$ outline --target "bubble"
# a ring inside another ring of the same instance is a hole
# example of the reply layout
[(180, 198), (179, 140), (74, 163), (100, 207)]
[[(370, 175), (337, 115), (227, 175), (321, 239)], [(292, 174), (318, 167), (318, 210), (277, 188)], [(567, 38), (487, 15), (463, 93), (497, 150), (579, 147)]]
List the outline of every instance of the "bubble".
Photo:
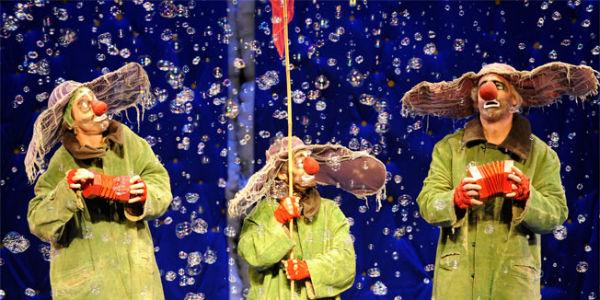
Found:
[(191, 224), (191, 227), (194, 232), (199, 234), (203, 234), (207, 233), (208, 227), (208, 225), (206, 221), (201, 218), (196, 218), (198, 219), (194, 219)]
[(600, 55), (600, 46), (595, 46), (591, 51), (592, 55)]
[(586, 245), (584, 248), (585, 253), (586, 252), (590, 252), (592, 251), (592, 247), (590, 245)]
[(185, 194), (185, 198), (188, 203), (196, 203), (200, 197), (198, 193), (193, 193), (189, 192)]
[(5, 236), (2, 241), (3, 247), (15, 254), (21, 253), (25, 251), (29, 248), (30, 244), (29, 240), (28, 240), (20, 234), (14, 231), (9, 231)]
[(380, 277), (381, 273), (379, 268), (375, 267), (371, 268), (370, 267), (367, 271), (368, 276), (373, 278)]
[(586, 220), (586, 219), (585, 215), (579, 214), (577, 218), (578, 223), (580, 224), (585, 222)]
[(484, 232), (489, 235), (493, 233), (495, 229), (493, 225), (491, 224), (487, 224), (484, 229)]
[(204, 262), (206, 262), (208, 264), (213, 264), (217, 261), (217, 257), (216, 252), (209, 248), (208, 248), (204, 254)]
[(223, 72), (221, 68), (219, 67), (215, 67), (212, 72), (213, 77), (217, 79), (218, 79), (222, 78), (223, 74)]
[(326, 102), (322, 101), (317, 101), (316, 106), (315, 104), (315, 109), (318, 111), (322, 111), (326, 109), (327, 105)]
[(548, 58), (552, 60), (556, 60), (558, 56), (557, 52), (555, 51), (557, 50), (551, 50), (548, 54)]
[(260, 76), (256, 81), (257, 85), (260, 90), (267, 90), (271, 88), (273, 86), (278, 84), (279, 82), (279, 76), (277, 72), (275, 71), (267, 71), (264, 75)]
[(371, 106), (376, 103), (376, 99), (373, 95), (367, 94), (361, 94), (359, 97), (359, 102), (364, 105)]
[(292, 93), (292, 98), (293, 102), (297, 104), (301, 104), (306, 100), (306, 96), (304, 92), (300, 90), (294, 90)]
[(187, 236), (191, 233), (192, 229), (189, 222), (183, 222), (177, 224), (175, 229), (176, 231), (176, 236), (180, 239), (182, 239)]
[[(185, 295), (184, 300), (204, 300), (206, 299), (204, 294), (202, 293), (197, 293), (189, 292)], [(193, 279), (192, 277), (191, 279)]]
[(538, 26), (536, 27), (540, 27), (540, 28), (544, 26), (545, 19), (544, 17), (540, 17), (538, 20), (536, 25)]
[(435, 267), (434, 268), (434, 264), (429, 264), (425, 266), (425, 271), (427, 272), (431, 272), (433, 271)]
[(38, 294), (37, 291), (31, 288), (26, 288), (24, 292), (25, 295), (29, 297), (33, 297), (37, 295)]
[(174, 89), (179, 89), (183, 86), (183, 82), (185, 77), (185, 75), (179, 68), (175, 67), (172, 68), (172, 69), (167, 72), (166, 77), (167, 81), (171, 86)]
[(363, 82), (366, 78), (366, 76), (364, 74), (357, 70), (356, 69), (352, 69), (347, 76), (346, 80), (354, 87), (358, 87), (362, 86)]
[(173, 18), (175, 17), (177, 8), (175, 4), (170, 0), (164, 0), (159, 4), (159, 8), (158, 8), (160, 16), (169, 19), (169, 18)]
[(580, 261), (576, 266), (576, 271), (579, 273), (583, 273), (587, 272), (588, 268), (588, 263), (584, 261)]
[(446, 209), (447, 205), (445, 200), (441, 199), (436, 199), (433, 204), (434, 208), (439, 211)]
[(170, 282), (175, 280), (177, 275), (174, 271), (168, 271), (165, 275), (165, 280)]
[(559, 21), (562, 17), (561, 13), (557, 11), (555, 11), (554, 13), (553, 11), (552, 18), (555, 21)]
[(433, 43), (429, 43), (424, 46), (423, 51), (426, 55), (433, 55), (437, 54), (437, 49), (435, 44)]
[(230, 226), (226, 226), (224, 230), (224, 234), (228, 237), (235, 237), (236, 233), (236, 231), (234, 227)]
[(330, 83), (328, 79), (323, 75), (318, 75), (314, 82), (315, 87), (319, 90), (324, 90), (328, 88)]
[(560, 240), (564, 240), (567, 236), (567, 229), (566, 227), (562, 225), (559, 225), (555, 227), (553, 231), (553, 236), (554, 234), (555, 239)]
[(430, 279), (428, 278), (424, 278), (423, 281), (425, 284), (429, 284), (430, 283)]
[(582, 21), (581, 26), (585, 28), (589, 27), (591, 25), (591, 21), (588, 19), (586, 19)]
[(42, 258), (46, 261), (50, 261), (51, 259), (51, 248), (49, 244), (42, 244), (38, 246), (38, 251), (42, 254)]
[(422, 34), (420, 32), (416, 32), (414, 35), (414, 39), (417, 41), (421, 41), (423, 38)]
[(339, 35), (335, 33), (330, 33), (328, 37), (331, 42), (335, 43), (339, 41), (340, 39), (340, 35)]
[(387, 295), (388, 291), (387, 286), (382, 282), (378, 280), (378, 281), (375, 282), (370, 288), (374, 295), (379, 296), (383, 296)]
[(409, 64), (408, 66), (412, 69), (417, 70), (421, 68), (422, 66), (422, 60), (421, 58), (413, 57), (409, 60)]
[(406, 194), (402, 194), (404, 195), (399, 196), (398, 201), (400, 205), (405, 207), (409, 205), (412, 201), (413, 199), (410, 195)]
[(236, 57), (233, 62), (234, 67), (238, 69), (241, 69), (245, 67), (245, 63), (243, 59), (239, 58)]
[(196, 252), (191, 252), (187, 257), (187, 264), (189, 267), (193, 267), (199, 265), (202, 261), (202, 256), (199, 252), (195, 251)]

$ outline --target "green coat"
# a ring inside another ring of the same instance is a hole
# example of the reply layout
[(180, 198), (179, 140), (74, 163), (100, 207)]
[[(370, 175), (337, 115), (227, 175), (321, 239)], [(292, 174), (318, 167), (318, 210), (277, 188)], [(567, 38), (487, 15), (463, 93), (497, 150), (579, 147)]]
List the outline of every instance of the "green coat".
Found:
[[(557, 154), (531, 132), (528, 121), (516, 114), (512, 129), (503, 145), (496, 146), (486, 143), (478, 117), (456, 133), (447, 136), (435, 145), (430, 170), (418, 199), (421, 214), (426, 221), (441, 228), (436, 256), (433, 291), (433, 299), (540, 299), (541, 257), (540, 234), (547, 233), (564, 222), (568, 214), (565, 196), (560, 177), (560, 164)], [(483, 163), (509, 159), (515, 160), (515, 165), (531, 179), (530, 196), (525, 204), (502, 197), (489, 198), (482, 207), (473, 207), (463, 211), (453, 205), (454, 189), (466, 174), (466, 169), (469, 162)]]
[[(35, 197), (29, 202), (28, 219), (31, 232), (41, 239), (51, 243), (52, 253), (50, 264), (50, 277), (53, 299), (164, 299), (160, 277), (154, 255), (154, 248), (148, 225), (146, 221), (160, 216), (166, 211), (172, 199), (168, 174), (156, 157), (147, 142), (138, 136), (125, 126), (115, 122), (120, 127), (121, 137), (108, 143), (108, 150), (102, 157), (83, 160), (76, 160), (64, 145), (59, 148), (50, 160), (47, 170), (39, 179), (35, 187)], [(123, 204), (97, 199), (82, 199), (68, 187), (64, 173), (73, 168), (86, 168), (112, 175), (140, 175), (147, 185), (147, 201), (143, 204), (127, 205), (127, 212)]]
[(297, 299), (332, 298), (339, 299), (339, 294), (352, 286), (355, 274), (355, 254), (352, 240), (349, 231), (349, 224), (345, 216), (333, 201), (322, 198), (320, 209), (310, 222), (304, 218), (297, 219), (295, 223), (293, 240), (289, 239), (284, 228), (275, 218), (273, 214), (278, 204), (273, 198), (262, 200), (244, 221), (237, 252), (249, 263), (250, 291), (246, 299), (265, 299), (269, 300), (284, 299), (290, 299), (290, 282), (287, 278), (281, 260), (287, 259), (289, 251), (294, 248), (294, 258), (303, 258), (306, 262), (311, 276), (310, 280), (296, 281), (296, 289)]

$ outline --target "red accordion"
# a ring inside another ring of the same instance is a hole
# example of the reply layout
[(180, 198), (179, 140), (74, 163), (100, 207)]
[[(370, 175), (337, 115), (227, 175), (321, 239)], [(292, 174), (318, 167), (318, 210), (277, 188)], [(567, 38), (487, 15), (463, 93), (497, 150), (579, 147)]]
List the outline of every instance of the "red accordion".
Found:
[(112, 176), (94, 172), (95, 175), (93, 179), (88, 181), (82, 185), (82, 193), (84, 197), (89, 199), (98, 198), (102, 198), (113, 201), (128, 202), (130, 199), (130, 176)]
[(497, 194), (506, 194), (512, 192), (512, 181), (508, 180), (508, 175), (512, 173), (512, 167), (514, 164), (514, 160), (506, 160), (504, 161), (496, 161), (477, 166), (469, 166), (468, 171), (471, 177), (476, 180), (476, 184), (480, 185), (481, 189), (479, 192), (479, 199), (484, 199)]

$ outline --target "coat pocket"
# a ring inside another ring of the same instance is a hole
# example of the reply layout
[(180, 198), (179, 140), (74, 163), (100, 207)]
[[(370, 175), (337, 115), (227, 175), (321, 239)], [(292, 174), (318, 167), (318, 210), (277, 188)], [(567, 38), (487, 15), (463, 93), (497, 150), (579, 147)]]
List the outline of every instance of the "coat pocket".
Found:
[(461, 254), (457, 252), (451, 252), (442, 255), (439, 262), (439, 267), (445, 270), (449, 271), (453, 271), (459, 268), (460, 262)]
[(525, 279), (532, 281), (538, 280), (541, 276), (540, 268), (533, 263), (531, 259), (527, 258), (520, 259), (513, 259), (508, 261), (508, 265), (507, 270), (508, 274)]
[(57, 270), (51, 273), (51, 282), (52, 294), (54, 299), (73, 298), (83, 297), (96, 289), (91, 282), (93, 279), (94, 270), (92, 266), (88, 264), (83, 264), (75, 268), (68, 270)]

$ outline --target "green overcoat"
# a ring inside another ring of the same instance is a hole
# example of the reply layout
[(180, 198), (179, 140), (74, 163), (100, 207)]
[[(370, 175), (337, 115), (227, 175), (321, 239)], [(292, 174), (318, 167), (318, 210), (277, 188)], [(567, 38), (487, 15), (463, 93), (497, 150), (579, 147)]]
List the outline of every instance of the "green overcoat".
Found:
[[(423, 218), (429, 223), (441, 227), (436, 256), (433, 291), (433, 299), (540, 299), (541, 258), (541, 234), (550, 232), (567, 219), (568, 211), (560, 177), (560, 163), (556, 153), (546, 144), (531, 133), (529, 122), (515, 113), (511, 130), (506, 140), (500, 145), (493, 145), (486, 142), (480, 121), (477, 117), (456, 133), (447, 136), (435, 145), (429, 172), (417, 201)], [(477, 164), (508, 159), (515, 160), (515, 165), (531, 179), (530, 198), (524, 203), (500, 196), (489, 198), (482, 206), (461, 210), (453, 204), (454, 189), (466, 175), (466, 168), (471, 161)]]
[(286, 278), (286, 274), (281, 261), (287, 258), (293, 246), (295, 258), (300, 258), (306, 261), (310, 275), (310, 279), (296, 282), (296, 299), (305, 299), (324, 298), (339, 299), (339, 294), (352, 286), (355, 275), (355, 255), (352, 238), (349, 233), (349, 223), (340, 209), (333, 201), (321, 198), (320, 208), (311, 221), (303, 217), (296, 220), (293, 239), (289, 238), (283, 225), (275, 219), (274, 213), (279, 203), (271, 197), (260, 202), (244, 221), (237, 252), (249, 263), (250, 289), (247, 299), (290, 299), (290, 281)]
[[(106, 150), (102, 156), (88, 159), (76, 159), (70, 151), (85, 151), (80, 149), (68, 151), (63, 138), (63, 144), (52, 157), (45, 173), (41, 175), (35, 187), (35, 197), (29, 202), (28, 221), (31, 232), (42, 240), (51, 243), (50, 277), (53, 299), (164, 299), (160, 277), (154, 254), (154, 248), (147, 220), (159, 217), (166, 211), (172, 199), (168, 174), (146, 141), (118, 122), (111, 121)], [(145, 181), (147, 188), (147, 201), (143, 204), (124, 204), (98, 199), (83, 199), (69, 188), (64, 175), (67, 171), (75, 168), (85, 168), (111, 175), (138, 175)], [(78, 148), (72, 145), (70, 149)]]

